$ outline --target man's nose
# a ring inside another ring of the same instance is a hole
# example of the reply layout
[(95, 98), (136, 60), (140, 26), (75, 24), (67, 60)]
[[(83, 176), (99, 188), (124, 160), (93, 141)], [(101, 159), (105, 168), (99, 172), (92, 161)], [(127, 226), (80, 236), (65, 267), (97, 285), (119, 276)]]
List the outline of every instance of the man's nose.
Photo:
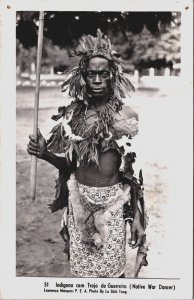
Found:
[(98, 84), (100, 84), (102, 82), (101, 77), (99, 74), (97, 74), (94, 76), (93, 83)]

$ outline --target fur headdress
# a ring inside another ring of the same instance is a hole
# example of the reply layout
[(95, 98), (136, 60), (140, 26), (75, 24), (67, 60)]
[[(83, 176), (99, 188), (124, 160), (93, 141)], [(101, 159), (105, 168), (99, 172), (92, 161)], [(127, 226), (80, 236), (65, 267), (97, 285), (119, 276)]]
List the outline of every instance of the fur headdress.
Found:
[(78, 67), (74, 67), (73, 69), (69, 69), (65, 71), (66, 79), (62, 86), (62, 92), (68, 90), (70, 96), (78, 100), (83, 100), (86, 92), (84, 82), (83, 75), (86, 69), (86, 65), (89, 60), (93, 57), (97, 56), (101, 56), (105, 58), (109, 61), (112, 75), (112, 88), (114, 96), (118, 99), (125, 98), (127, 94), (129, 94), (132, 89), (134, 92), (134, 86), (127, 77), (125, 72), (123, 71), (123, 67), (119, 61), (119, 54), (115, 51), (113, 49), (109, 39), (105, 34), (105, 37), (99, 28), (97, 31), (97, 38), (90, 35), (84, 35), (79, 41), (77, 49), (74, 51), (74, 55), (78, 56), (82, 56)]

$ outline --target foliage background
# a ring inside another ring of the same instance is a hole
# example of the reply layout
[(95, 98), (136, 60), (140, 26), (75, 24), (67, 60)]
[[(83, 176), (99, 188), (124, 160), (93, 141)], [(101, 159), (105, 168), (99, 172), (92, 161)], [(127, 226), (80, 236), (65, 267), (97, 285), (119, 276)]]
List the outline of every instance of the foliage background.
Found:
[[(180, 63), (180, 42), (181, 16), (180, 12), (79, 12), (55, 12), (45, 11), (44, 30), (43, 57), (43, 69), (45, 73), (50, 66), (54, 66), (55, 71), (62, 70), (77, 63), (76, 58), (71, 58), (70, 52), (76, 45), (80, 37), (84, 34), (89, 34), (96, 35), (97, 28), (100, 28), (104, 33), (109, 35), (113, 43), (114, 47), (121, 55), (123, 63), (128, 71), (133, 71), (137, 69), (141, 71), (145, 68), (153, 67), (159, 70), (163, 68), (168, 67), (172, 69), (174, 64)], [(17, 43), (16, 47), (17, 61), (17, 65), (21, 66), (22, 71), (30, 70), (30, 63), (36, 61), (36, 53), (38, 22), (38, 12), (17, 12), (17, 24), (16, 31)]]

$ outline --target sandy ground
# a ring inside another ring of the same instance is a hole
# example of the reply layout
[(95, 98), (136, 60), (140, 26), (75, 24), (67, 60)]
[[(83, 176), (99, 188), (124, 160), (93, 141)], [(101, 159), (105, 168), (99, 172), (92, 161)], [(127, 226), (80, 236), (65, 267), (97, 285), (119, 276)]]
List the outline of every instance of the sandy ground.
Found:
[[(72, 277), (66, 255), (63, 252), (63, 242), (59, 234), (62, 211), (51, 214), (47, 206), (51, 203), (54, 197), (54, 189), (57, 172), (55, 168), (42, 161), (38, 161), (38, 168), (37, 191), (36, 199), (33, 204), (28, 196), (30, 165), (30, 158), (26, 151), (26, 145), (28, 141), (28, 136), (32, 131), (34, 91), (29, 88), (27, 89), (17, 89), (17, 160), (16, 164), (17, 176), (17, 195), (16, 230), (17, 240), (16, 242), (17, 276), (31, 276), (68, 277)], [(149, 216), (149, 224), (147, 230), (147, 234), (149, 245), (148, 259), (149, 265), (142, 268), (139, 277), (148, 278), (177, 277), (177, 269), (175, 261), (173, 257), (174, 242), (173, 237), (176, 230), (172, 219), (174, 207), (169, 195), (169, 179), (171, 175), (169, 161), (173, 151), (168, 153), (164, 144), (164, 139), (161, 137), (164, 131), (171, 136), (171, 130), (166, 131), (163, 120), (170, 124), (171, 118), (171, 110), (173, 107), (173, 95), (166, 96), (161, 93), (153, 92), (138, 92), (134, 98), (134, 105), (139, 111), (142, 118), (140, 127), (143, 137), (142, 141), (137, 143), (137, 153), (141, 160), (136, 163), (143, 168), (145, 187), (145, 195), (147, 211)], [(44, 135), (53, 124), (50, 120), (50, 116), (56, 112), (56, 107), (64, 104), (65, 102), (58, 89), (41, 89), (40, 100), (39, 126)], [(127, 259), (126, 275), (132, 278), (135, 254), (135, 250), (131, 251), (128, 246), (126, 255)], [(166, 114), (167, 106), (169, 113)]]

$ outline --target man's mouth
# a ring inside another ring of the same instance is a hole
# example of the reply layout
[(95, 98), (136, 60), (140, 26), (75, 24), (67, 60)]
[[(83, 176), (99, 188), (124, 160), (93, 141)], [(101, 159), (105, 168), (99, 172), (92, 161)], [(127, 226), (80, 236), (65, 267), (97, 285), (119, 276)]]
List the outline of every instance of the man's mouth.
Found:
[(100, 92), (104, 90), (101, 88), (93, 88), (92, 91), (95, 92)]

